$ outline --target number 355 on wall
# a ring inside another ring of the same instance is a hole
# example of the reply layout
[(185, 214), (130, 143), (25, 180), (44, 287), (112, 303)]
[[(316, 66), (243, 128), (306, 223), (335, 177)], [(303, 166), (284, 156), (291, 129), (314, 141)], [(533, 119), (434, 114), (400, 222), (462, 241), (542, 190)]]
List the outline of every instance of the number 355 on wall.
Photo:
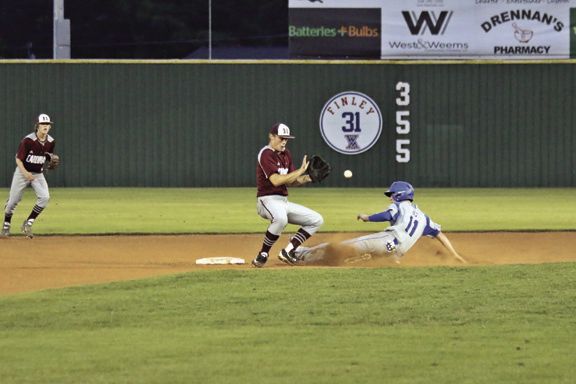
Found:
[(397, 135), (396, 144), (396, 161), (399, 163), (406, 163), (410, 162), (410, 140), (407, 136), (410, 132), (410, 112), (409, 108), (410, 104), (410, 84), (406, 82), (398, 82), (395, 88), (397, 92), (396, 103), (397, 108), (396, 113), (396, 131)]

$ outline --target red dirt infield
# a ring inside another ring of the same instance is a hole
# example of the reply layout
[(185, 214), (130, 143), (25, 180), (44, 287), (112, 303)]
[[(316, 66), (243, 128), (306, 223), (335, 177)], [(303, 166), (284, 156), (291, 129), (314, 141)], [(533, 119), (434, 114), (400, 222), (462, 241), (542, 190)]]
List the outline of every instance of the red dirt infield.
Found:
[[(218, 235), (150, 235), (102, 236), (38, 236), (33, 239), (17, 236), (0, 239), (0, 296), (46, 289), (135, 279), (203, 270), (230, 269), (250, 269), (250, 262), (259, 250), (263, 235), (247, 234), (222, 234)], [(499, 264), (529, 264), (576, 261), (576, 232), (487, 232), (483, 233), (446, 233), (456, 249), (469, 261), (469, 266)], [(364, 262), (355, 263), (352, 267), (369, 267), (374, 268), (389, 267), (398, 268), (424, 266), (462, 266), (451, 258), (438, 241), (423, 237), (401, 260), (401, 265), (396, 265), (386, 258), (379, 258)], [(246, 265), (199, 266), (195, 264), (196, 258), (230, 256), (246, 259)], [(312, 245), (324, 242), (336, 242), (367, 234), (363, 233), (322, 233), (311, 238), (306, 245)], [(271, 268), (292, 268), (272, 257), (262, 271)], [(288, 242), (289, 234), (284, 234), (272, 250), (273, 256)], [(323, 266), (304, 266), (299, 268), (318, 268)]]

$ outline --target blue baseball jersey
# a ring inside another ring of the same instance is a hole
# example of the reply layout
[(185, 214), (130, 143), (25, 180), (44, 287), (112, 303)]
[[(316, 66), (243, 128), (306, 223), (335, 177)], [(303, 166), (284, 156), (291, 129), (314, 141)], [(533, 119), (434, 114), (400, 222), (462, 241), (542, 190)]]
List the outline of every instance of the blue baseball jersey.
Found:
[(388, 221), (391, 225), (384, 231), (391, 232), (398, 242), (397, 249), (401, 254), (406, 253), (417, 241), (422, 236), (436, 237), (441, 230), (441, 226), (434, 222), (411, 201), (403, 201), (399, 203), (393, 203), (383, 212), (369, 216), (369, 220), (375, 222), (381, 222)]

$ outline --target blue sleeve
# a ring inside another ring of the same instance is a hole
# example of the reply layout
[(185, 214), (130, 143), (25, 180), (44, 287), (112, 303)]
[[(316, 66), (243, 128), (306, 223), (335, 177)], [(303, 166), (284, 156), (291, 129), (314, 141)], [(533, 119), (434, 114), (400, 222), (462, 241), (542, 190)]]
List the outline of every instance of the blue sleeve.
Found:
[(435, 237), (439, 234), (440, 230), (440, 225), (439, 225), (434, 222), (427, 216), (426, 217), (426, 225), (423, 232), (423, 236)]
[(372, 222), (377, 222), (392, 221), (392, 217), (391, 213), (388, 209), (387, 211), (375, 214), (369, 216), (369, 221)]

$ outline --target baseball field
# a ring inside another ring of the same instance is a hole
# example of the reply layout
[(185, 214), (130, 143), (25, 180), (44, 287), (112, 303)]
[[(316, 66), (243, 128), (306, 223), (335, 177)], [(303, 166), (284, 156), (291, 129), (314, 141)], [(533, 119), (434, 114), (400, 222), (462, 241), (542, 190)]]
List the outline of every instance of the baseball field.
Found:
[[(33, 193), (29, 191), (14, 215), (13, 236), (0, 241), (0, 383), (512, 383), (573, 383), (576, 371), (573, 361), (576, 351), (576, 189), (416, 189), (416, 204), (436, 221), (469, 263), (465, 265), (453, 261), (434, 239), (422, 239), (397, 265), (384, 258), (353, 264), (327, 261), (323, 266), (288, 267), (273, 259), (262, 269), (249, 268), (248, 263), (258, 252), (267, 223), (255, 214), (255, 190), (247, 188), (190, 189), (136, 188), (53, 188), (50, 205), (34, 226), (36, 237), (28, 240), (17, 231), (33, 204)], [(291, 199), (322, 213), (326, 225), (308, 242), (337, 241), (383, 229), (381, 224), (356, 222), (356, 214), (380, 212), (389, 204), (379, 188), (304, 188), (291, 190)], [(232, 255), (246, 260), (247, 265), (197, 266), (196, 258)], [(272, 251), (275, 255), (297, 228), (290, 226)]]

